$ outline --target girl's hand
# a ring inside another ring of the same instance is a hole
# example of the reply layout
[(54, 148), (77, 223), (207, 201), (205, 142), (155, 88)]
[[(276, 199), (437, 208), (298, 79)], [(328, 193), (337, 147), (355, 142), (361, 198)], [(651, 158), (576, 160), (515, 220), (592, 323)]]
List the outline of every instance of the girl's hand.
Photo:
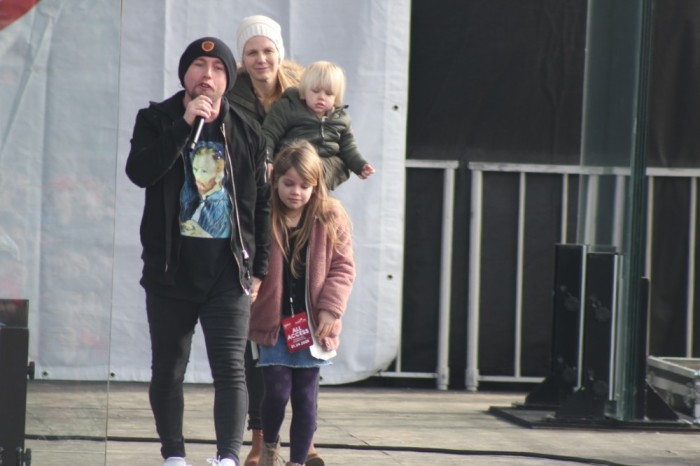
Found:
[(339, 347), (340, 341), (339, 337), (342, 330), (342, 319), (335, 319), (334, 325), (332, 330), (330, 336), (320, 341), (326, 351), (330, 351), (335, 350)]
[(260, 286), (262, 282), (261, 278), (253, 277), (253, 281), (251, 289), (251, 303), (255, 301), (257, 297)]
[(333, 314), (327, 311), (320, 311), (318, 318), (319, 322), (316, 331), (316, 336), (326, 351), (329, 351), (337, 348), (339, 344), (339, 336), (342, 329), (342, 325), (340, 320), (336, 318)]
[(339, 347), (340, 342), (340, 338), (338, 337), (330, 337), (321, 340), (321, 346), (322, 344), (324, 350), (329, 352), (335, 350)]
[(319, 312), (318, 319), (318, 326), (316, 330), (316, 336), (321, 339), (333, 336), (337, 336), (338, 332), (334, 332), (336, 326), (337, 318), (333, 314), (328, 311), (323, 311), (323, 310)]

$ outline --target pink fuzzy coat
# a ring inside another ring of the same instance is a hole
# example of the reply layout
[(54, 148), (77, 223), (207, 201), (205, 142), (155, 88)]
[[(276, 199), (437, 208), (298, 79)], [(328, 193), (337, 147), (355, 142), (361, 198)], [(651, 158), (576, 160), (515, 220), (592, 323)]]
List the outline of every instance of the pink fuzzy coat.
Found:
[[(346, 308), (355, 276), (351, 234), (347, 225), (341, 226), (338, 231), (339, 245), (334, 249), (330, 245), (322, 223), (316, 220), (310, 236), (307, 254), (307, 289), (309, 312), (314, 322), (314, 327), (318, 327), (318, 313), (323, 310), (328, 311), (340, 319)], [(281, 314), (283, 294), (283, 286), (284, 260), (282, 251), (277, 243), (273, 238), (270, 248), (268, 273), (261, 285), (256, 299), (251, 308), (249, 339), (259, 344), (273, 346), (277, 341), (281, 325)]]

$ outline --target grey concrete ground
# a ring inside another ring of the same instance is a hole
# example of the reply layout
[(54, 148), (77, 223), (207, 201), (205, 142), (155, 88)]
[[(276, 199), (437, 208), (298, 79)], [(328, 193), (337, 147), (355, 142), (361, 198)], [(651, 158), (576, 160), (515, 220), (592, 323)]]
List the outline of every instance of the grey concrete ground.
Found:
[[(683, 466), (700, 465), (700, 432), (687, 432), (571, 429), (532, 429), (516, 425), (489, 413), (489, 408), (523, 402), (526, 393), (477, 392), (341, 387), (323, 386), (321, 390), (319, 410), (319, 428), (315, 440), (327, 465), (574, 465), (578, 464)], [(148, 403), (147, 384), (121, 383), (104, 384), (41, 382), (29, 383), (26, 432), (29, 437), (24, 446), (32, 451), (32, 465), (73, 466), (93, 466), (160, 465), (159, 448)], [(213, 455), (212, 390), (209, 385), (188, 385), (186, 393), (185, 435), (188, 440), (188, 460), (195, 466), (207, 466), (206, 459)], [(249, 436), (241, 454), (247, 454)], [(288, 430), (289, 412), (284, 430)]]

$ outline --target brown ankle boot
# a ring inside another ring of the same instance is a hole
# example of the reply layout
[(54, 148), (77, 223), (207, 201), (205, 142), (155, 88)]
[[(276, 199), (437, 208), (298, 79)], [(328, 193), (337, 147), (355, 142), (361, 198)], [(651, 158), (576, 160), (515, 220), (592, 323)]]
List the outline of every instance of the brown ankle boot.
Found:
[(305, 466), (325, 466), (325, 463), (323, 459), (316, 453), (312, 454), (310, 454), (307, 458), (305, 464)]
[(262, 430), (257, 429), (253, 429), (252, 432), (251, 449), (244, 462), (244, 466), (259, 466), (259, 462), (262, 448), (263, 440), (263, 435)]
[(276, 443), (269, 443), (263, 442), (259, 462), (259, 466), (280, 466), (284, 464), (284, 459), (279, 455), (280, 447), (280, 442), (279, 437)]
[(325, 462), (318, 453), (316, 449), (314, 444), (312, 443), (309, 449), (305, 463), (305, 466), (325, 466)]

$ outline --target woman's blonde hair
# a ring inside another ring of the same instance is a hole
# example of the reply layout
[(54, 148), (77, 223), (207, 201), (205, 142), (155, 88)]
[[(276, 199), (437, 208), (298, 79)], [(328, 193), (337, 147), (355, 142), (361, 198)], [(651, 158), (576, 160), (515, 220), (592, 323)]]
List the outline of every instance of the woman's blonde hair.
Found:
[[(272, 104), (276, 102), (288, 88), (298, 86), (304, 70), (303, 66), (295, 62), (287, 60), (282, 60), (278, 69), (275, 89), (272, 95), (263, 97), (261, 101), (264, 109), (268, 111)], [(248, 74), (248, 73), (241, 63), (239, 66), (239, 73)]]
[(286, 60), (283, 60), (280, 64), (277, 75), (277, 84), (275, 93), (267, 98), (262, 104), (267, 111), (275, 101), (276, 102), (288, 88), (297, 86), (304, 71), (304, 67), (298, 63)]
[(341, 67), (333, 63), (326, 61), (317, 61), (307, 67), (301, 77), (299, 85), (299, 93), (303, 99), (307, 91), (312, 90), (323, 90), (335, 95), (335, 101), (334, 106), (339, 107), (343, 105), (343, 101), (346, 84), (345, 73)]
[[(301, 253), (308, 243), (314, 223), (318, 221), (323, 225), (331, 246), (338, 251), (342, 238), (338, 237), (339, 227), (347, 224), (348, 234), (351, 227), (351, 223), (347, 213), (339, 201), (329, 196), (323, 177), (323, 164), (315, 148), (308, 142), (304, 140), (297, 140), (286, 147), (276, 156), (273, 167), (272, 187), (273, 191), (272, 202), (272, 225), (273, 237), (282, 250), (286, 260), (290, 263), (293, 276), (298, 279), (299, 270), (303, 270), (305, 259)], [(310, 199), (304, 209), (298, 228), (291, 231), (287, 228), (288, 210), (279, 197), (278, 186), (280, 178), (293, 168), (303, 181), (313, 188)], [(290, 252), (290, 244), (294, 245)], [(293, 237), (294, 241), (290, 242)]]

